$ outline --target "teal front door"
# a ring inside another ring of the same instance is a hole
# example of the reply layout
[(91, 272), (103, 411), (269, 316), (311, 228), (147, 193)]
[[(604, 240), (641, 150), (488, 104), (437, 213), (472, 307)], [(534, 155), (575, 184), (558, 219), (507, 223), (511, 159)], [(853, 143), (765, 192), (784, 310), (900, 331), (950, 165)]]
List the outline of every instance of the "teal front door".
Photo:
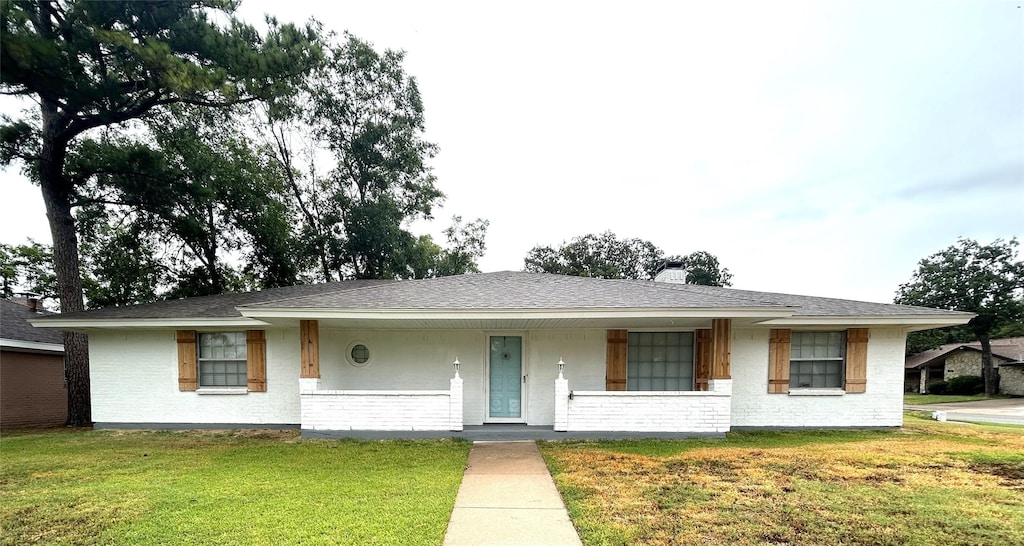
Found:
[(522, 338), (518, 336), (490, 336), (489, 341), (490, 368), (489, 373), (489, 417), (496, 419), (514, 419), (522, 417), (522, 387), (523, 383), (522, 366)]

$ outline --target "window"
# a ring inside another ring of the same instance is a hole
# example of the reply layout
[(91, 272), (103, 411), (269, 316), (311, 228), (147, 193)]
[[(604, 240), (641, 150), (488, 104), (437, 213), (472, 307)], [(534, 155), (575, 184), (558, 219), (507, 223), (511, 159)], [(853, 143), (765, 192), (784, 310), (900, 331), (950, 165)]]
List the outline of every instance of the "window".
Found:
[(247, 387), (247, 370), (246, 337), (245, 332), (217, 332), (215, 333), (198, 333), (198, 348), (199, 387)]
[(846, 339), (845, 332), (801, 332), (793, 331), (791, 338), (790, 369), (790, 388), (843, 388)]
[(640, 391), (674, 391), (693, 390), (694, 356), (694, 334), (690, 332), (629, 332), (628, 337), (627, 360), (627, 390)]
[(363, 368), (369, 365), (372, 359), (372, 354), (367, 344), (361, 341), (354, 341), (348, 345), (346, 357), (350, 365), (357, 368)]

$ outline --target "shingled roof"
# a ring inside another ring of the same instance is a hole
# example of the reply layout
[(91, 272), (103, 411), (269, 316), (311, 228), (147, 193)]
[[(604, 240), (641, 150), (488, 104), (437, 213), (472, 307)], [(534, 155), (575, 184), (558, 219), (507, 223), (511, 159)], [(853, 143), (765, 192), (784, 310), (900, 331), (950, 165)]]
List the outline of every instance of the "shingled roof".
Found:
[(972, 316), (966, 313), (908, 306), (649, 281), (600, 279), (536, 273), (504, 271), (419, 280), (397, 281), (358, 280), (270, 289), (264, 291), (191, 298), (60, 315), (57, 320), (211, 319), (270, 316), (274, 313), (285, 313), (291, 316), (304, 310), (329, 312), (348, 311), (365, 313), (374, 311), (459, 312), (571, 311), (612, 313), (705, 310), (718, 315), (747, 311), (747, 316), (808, 318), (855, 317), (882, 319), (900, 319), (904, 317), (929, 320), (930, 316), (943, 323)]
[(291, 286), (241, 293), (230, 293), (162, 301), (146, 304), (108, 308), (71, 313), (65, 313), (51, 318), (63, 320), (82, 318), (93, 319), (146, 319), (169, 318), (237, 318), (242, 316), (236, 309), (241, 306), (272, 300), (317, 294), (325, 294), (395, 282), (384, 280), (351, 280), (339, 282)]
[(31, 325), (27, 320), (45, 316), (49, 313), (40, 313), (32, 310), (26, 306), (4, 299), (0, 299), (0, 339), (34, 343), (63, 344), (63, 334), (57, 330), (38, 328)]
[(338, 291), (251, 304), (249, 308), (370, 309), (446, 309), (578, 309), (739, 308), (784, 308), (789, 306), (762, 298), (734, 295), (728, 292), (708, 293), (700, 291), (682, 292), (662, 283), (650, 281), (600, 279), (539, 273), (503, 271), (497, 272), (398, 282), (356, 290)]
[[(951, 343), (907, 357), (905, 361), (905, 369), (917, 369), (945, 359), (952, 353), (962, 351), (972, 351), (981, 352), (981, 345), (979, 341), (964, 343)], [(1024, 336), (1011, 338), (991, 339), (990, 346), (993, 357), (1009, 362), (1024, 360)]]

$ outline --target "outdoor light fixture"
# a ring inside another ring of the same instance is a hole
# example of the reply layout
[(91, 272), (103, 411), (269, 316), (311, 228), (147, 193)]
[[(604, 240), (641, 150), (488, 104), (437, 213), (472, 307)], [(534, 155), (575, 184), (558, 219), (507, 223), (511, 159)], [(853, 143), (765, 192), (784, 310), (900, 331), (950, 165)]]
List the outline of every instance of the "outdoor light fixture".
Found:
[(558, 362), (558, 367), (559, 375), (561, 376), (564, 370), (565, 364), (561, 356)]
[(458, 376), (460, 369), (461, 364), (460, 363), (457, 357), (456, 358), (453, 363), (453, 366), (456, 376)]

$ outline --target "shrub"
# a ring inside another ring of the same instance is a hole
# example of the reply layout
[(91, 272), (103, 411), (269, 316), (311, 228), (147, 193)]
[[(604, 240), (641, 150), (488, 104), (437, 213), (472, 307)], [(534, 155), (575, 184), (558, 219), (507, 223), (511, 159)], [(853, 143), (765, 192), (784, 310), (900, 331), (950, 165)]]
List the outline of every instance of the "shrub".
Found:
[(948, 388), (948, 384), (944, 381), (933, 383), (928, 385), (928, 393), (938, 395), (947, 394)]
[(973, 395), (982, 393), (984, 390), (984, 381), (981, 376), (968, 375), (966, 376), (961, 376), (949, 379), (946, 383), (947, 387), (946, 394), (963, 395)]

